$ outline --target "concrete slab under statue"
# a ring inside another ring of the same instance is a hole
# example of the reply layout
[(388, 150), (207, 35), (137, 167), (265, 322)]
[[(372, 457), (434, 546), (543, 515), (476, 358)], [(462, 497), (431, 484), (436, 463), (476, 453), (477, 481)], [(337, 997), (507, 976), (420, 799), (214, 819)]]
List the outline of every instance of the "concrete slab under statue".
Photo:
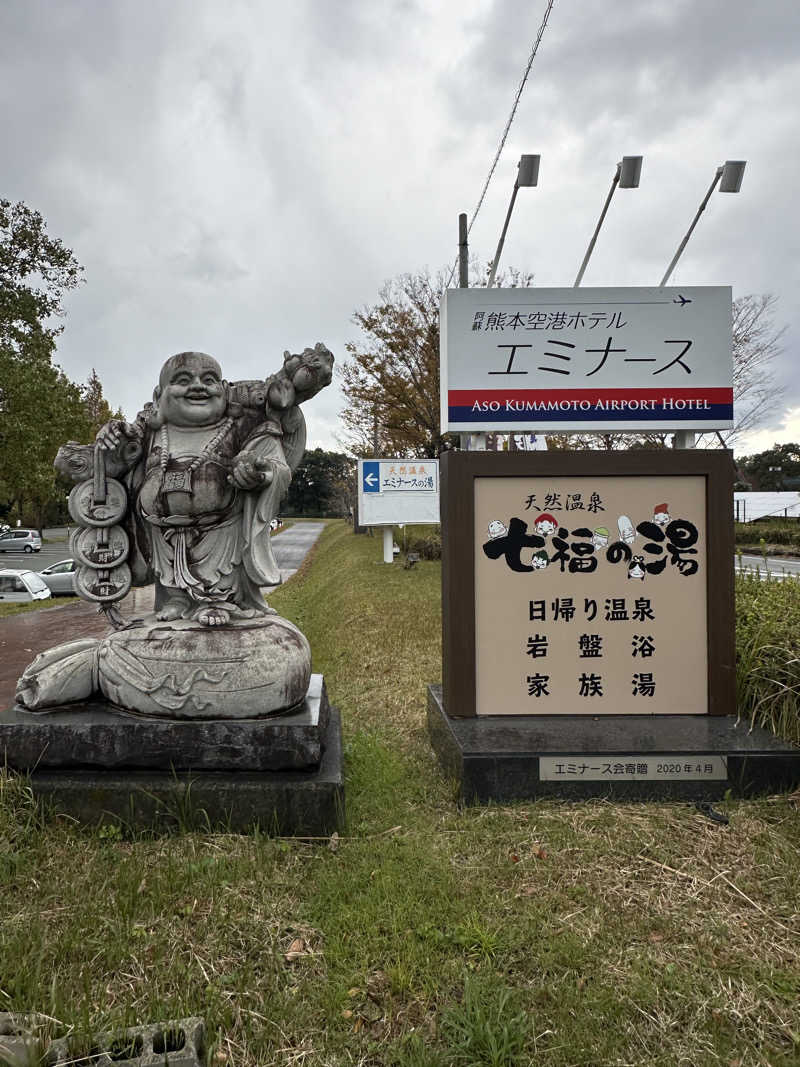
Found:
[[(125, 780), (125, 769), (160, 774), (181, 770), (230, 775), (222, 791), (211, 781), (203, 799), (228, 826), (259, 822), (287, 833), (327, 833), (339, 825), (343, 801), (338, 714), (329, 706), (322, 677), (311, 673), (311, 648), (301, 631), (267, 604), (261, 589), (282, 582), (271, 544), (270, 525), (306, 447), (305, 421), (300, 406), (331, 382), (333, 356), (323, 344), (298, 354), (285, 353), (282, 368), (264, 380), (227, 382), (217, 361), (202, 352), (183, 352), (165, 362), (152, 398), (131, 424), (114, 419), (100, 430), (94, 445), (67, 444), (59, 451), (55, 467), (76, 483), (68, 502), (76, 527), (70, 546), (80, 564), (75, 585), (81, 598), (98, 604), (113, 628), (107, 636), (74, 639), (41, 653), (24, 671), (17, 686), (17, 708), (0, 716), (0, 738), (8, 767), (34, 771), (34, 787), (59, 798), (57, 775), (89, 773), (113, 812), (130, 814), (133, 779)], [(154, 611), (129, 621), (116, 608), (131, 586), (155, 585)], [(71, 780), (65, 796), (80, 797), (80, 783)], [(97, 780), (112, 767), (120, 781)], [(196, 777), (191, 780), (195, 800), (204, 790)], [(260, 777), (264, 804), (257, 801), (259, 782), (242, 778)], [(180, 781), (161, 791), (173, 798)], [(241, 804), (236, 801), (237, 782), (245, 790)], [(313, 802), (297, 801), (304, 789)]]

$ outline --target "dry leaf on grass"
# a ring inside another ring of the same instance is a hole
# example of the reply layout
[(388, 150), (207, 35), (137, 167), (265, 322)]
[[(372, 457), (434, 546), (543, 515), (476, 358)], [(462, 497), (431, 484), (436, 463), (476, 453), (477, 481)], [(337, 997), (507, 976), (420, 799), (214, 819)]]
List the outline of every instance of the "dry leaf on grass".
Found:
[(305, 940), (299, 937), (293, 940), (290, 945), (288, 950), (285, 954), (285, 960), (288, 962), (293, 962), (299, 958), (308, 954)]

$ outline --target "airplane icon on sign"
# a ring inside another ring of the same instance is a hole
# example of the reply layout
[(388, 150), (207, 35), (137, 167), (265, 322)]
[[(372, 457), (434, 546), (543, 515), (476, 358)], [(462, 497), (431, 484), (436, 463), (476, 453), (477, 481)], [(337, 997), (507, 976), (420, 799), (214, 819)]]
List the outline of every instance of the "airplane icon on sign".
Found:
[(673, 303), (680, 304), (678, 305), (683, 306), (693, 301), (689, 298), (686, 298), (680, 294), (679, 294), (673, 299)]

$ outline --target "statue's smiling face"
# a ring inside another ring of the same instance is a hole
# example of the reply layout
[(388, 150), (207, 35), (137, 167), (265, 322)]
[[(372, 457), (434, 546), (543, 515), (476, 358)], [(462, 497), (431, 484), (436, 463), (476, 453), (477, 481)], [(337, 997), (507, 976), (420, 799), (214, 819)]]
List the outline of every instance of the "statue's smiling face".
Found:
[(213, 424), (221, 419), (226, 410), (227, 400), (219, 366), (212, 358), (200, 353), (182, 353), (167, 361), (161, 373), (160, 383), (161, 393), (159, 404), (160, 412), (166, 422), (178, 426), (193, 427)]

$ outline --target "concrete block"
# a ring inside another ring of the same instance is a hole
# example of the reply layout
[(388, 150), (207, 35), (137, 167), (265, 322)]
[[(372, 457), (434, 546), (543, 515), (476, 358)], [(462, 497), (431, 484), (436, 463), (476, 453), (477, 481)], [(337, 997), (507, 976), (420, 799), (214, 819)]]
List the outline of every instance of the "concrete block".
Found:
[(297, 712), (261, 719), (234, 719), (171, 721), (140, 717), (100, 701), (34, 713), (18, 706), (0, 713), (0, 754), (6, 766), (16, 770), (85, 768), (120, 769), (272, 771), (302, 769), (319, 766), (330, 707), (322, 674), (314, 674), (311, 679), (303, 706)]
[(31, 770), (30, 783), (35, 796), (46, 802), (50, 808), (90, 825), (109, 821), (134, 830), (168, 831), (175, 828), (248, 832), (257, 826), (264, 832), (300, 836), (327, 836), (344, 828), (344, 791), (340, 715), (332, 705), (322, 740), (322, 755), (319, 767), (295, 770), (170, 772), (162, 770)]
[(141, 1026), (95, 1036), (85, 1042), (76, 1037), (48, 1041), (44, 1028), (39, 1025), (37, 1016), (12, 1013), (0, 1013), (0, 1063), (15, 1067), (116, 1067), (202, 1067), (205, 1048), (205, 1031), (203, 1018), (195, 1017), (158, 1024)]

